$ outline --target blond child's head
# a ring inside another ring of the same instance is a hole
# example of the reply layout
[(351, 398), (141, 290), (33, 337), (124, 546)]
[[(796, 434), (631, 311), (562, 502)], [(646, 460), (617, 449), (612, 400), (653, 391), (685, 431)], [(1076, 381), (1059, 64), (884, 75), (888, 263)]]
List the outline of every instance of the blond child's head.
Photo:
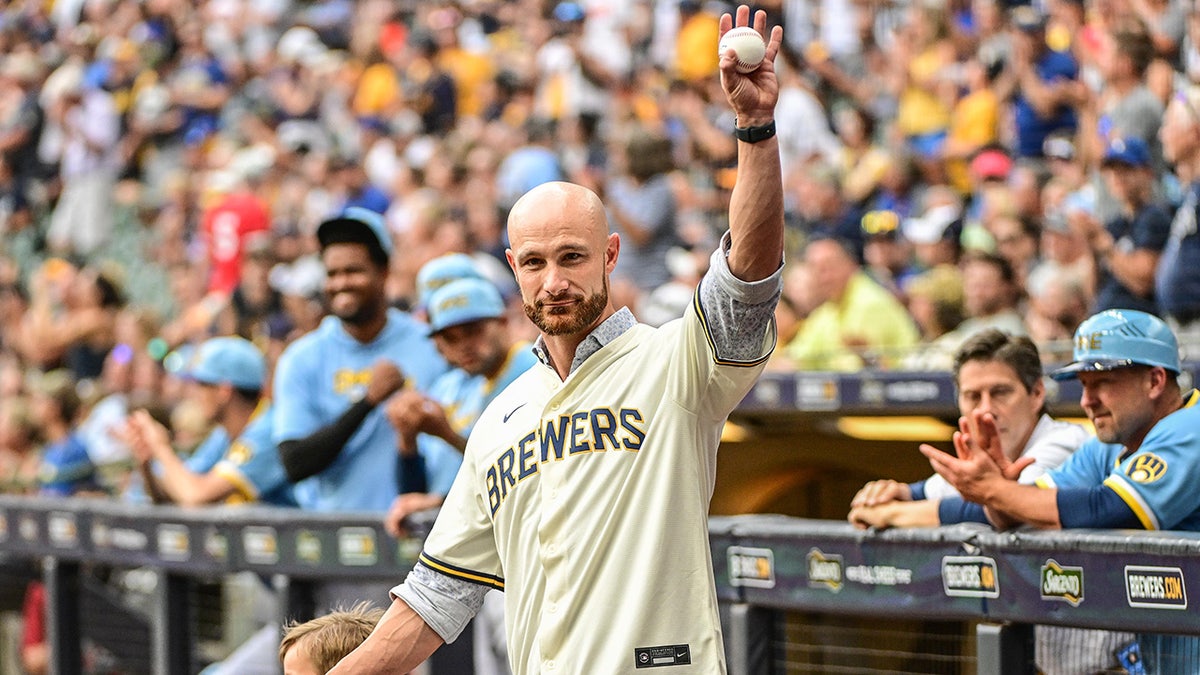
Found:
[(284, 634), (279, 650), (279, 656), (284, 669), (284, 675), (323, 675), (365, 640), (384, 614), (384, 610), (373, 607), (368, 603), (361, 602), (346, 610), (341, 609), (305, 622), (293, 622), (284, 627)]

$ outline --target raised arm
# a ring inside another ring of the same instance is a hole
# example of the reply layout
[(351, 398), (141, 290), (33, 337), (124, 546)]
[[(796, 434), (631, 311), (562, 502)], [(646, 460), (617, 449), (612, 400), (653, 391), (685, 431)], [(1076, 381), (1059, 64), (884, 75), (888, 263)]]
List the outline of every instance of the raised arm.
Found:
[[(755, 143), (738, 140), (737, 181), (731, 197), (729, 214), (732, 243), (728, 258), (730, 271), (742, 281), (758, 281), (771, 275), (780, 267), (783, 254), (783, 192), (778, 140), (773, 136)], [(760, 67), (749, 73), (739, 73), (736, 69), (733, 49), (721, 55), (720, 72), (722, 86), (736, 115), (738, 128), (755, 128), (773, 124), (779, 87), (773, 62), (782, 42), (782, 27), (776, 26), (770, 32), (765, 56)], [(720, 20), (720, 32), (722, 36), (733, 27), (750, 25), (750, 8), (744, 5), (738, 7), (735, 18), (726, 13)], [(762, 35), (766, 35), (766, 13), (760, 10), (754, 16), (753, 27)]]

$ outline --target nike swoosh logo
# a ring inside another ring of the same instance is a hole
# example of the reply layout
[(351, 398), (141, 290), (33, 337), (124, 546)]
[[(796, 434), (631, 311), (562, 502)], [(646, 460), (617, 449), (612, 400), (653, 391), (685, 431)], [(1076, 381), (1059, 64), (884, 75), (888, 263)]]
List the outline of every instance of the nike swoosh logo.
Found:
[(527, 403), (522, 403), (508, 413), (504, 415), (502, 419), (502, 423), (507, 423), (511, 416), (515, 413)]

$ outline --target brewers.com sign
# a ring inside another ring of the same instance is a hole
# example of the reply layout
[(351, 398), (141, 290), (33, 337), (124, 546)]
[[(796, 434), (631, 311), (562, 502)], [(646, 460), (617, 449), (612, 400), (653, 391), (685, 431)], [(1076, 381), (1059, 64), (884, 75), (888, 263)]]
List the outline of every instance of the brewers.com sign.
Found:
[(1157, 609), (1187, 609), (1186, 589), (1182, 569), (1177, 567), (1127, 566), (1124, 569), (1128, 603), (1130, 607), (1137, 607)]
[(999, 582), (996, 563), (993, 558), (981, 556), (947, 556), (942, 558), (942, 576), (944, 591), (947, 596), (960, 597), (981, 597), (994, 598), (999, 597)]

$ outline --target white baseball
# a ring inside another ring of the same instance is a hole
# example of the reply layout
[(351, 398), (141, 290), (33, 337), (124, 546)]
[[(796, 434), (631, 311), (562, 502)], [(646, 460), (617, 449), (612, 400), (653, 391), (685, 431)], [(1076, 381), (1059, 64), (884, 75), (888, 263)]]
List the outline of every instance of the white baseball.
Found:
[(743, 26), (730, 29), (720, 40), (718, 48), (718, 54), (723, 56), (730, 47), (735, 51), (737, 59), (736, 68), (740, 73), (751, 73), (759, 67), (765, 55), (766, 45), (759, 33), (754, 29), (748, 26)]

